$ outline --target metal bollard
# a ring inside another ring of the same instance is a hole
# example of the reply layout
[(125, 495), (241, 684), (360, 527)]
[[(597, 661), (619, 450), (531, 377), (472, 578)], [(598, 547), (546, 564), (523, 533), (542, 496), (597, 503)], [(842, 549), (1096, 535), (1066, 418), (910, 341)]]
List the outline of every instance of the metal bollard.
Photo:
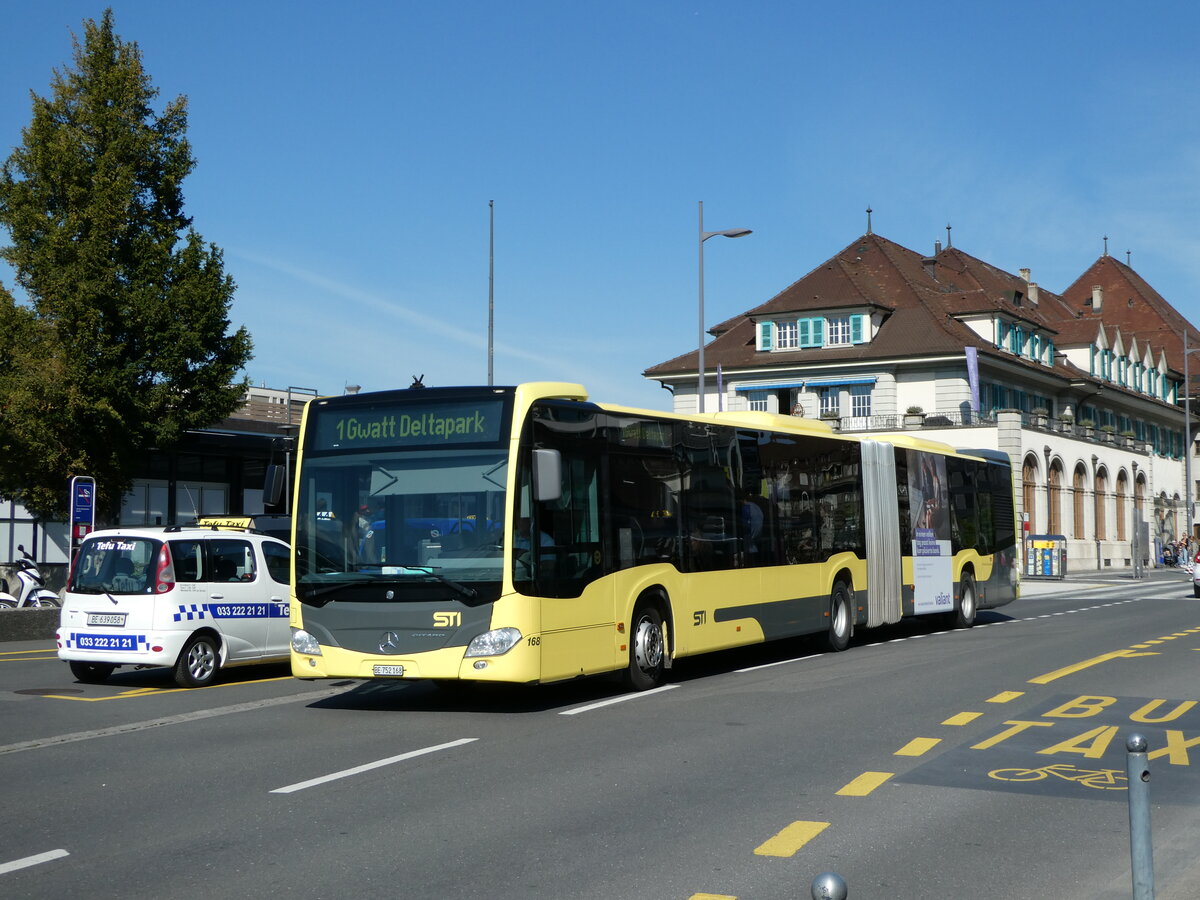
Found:
[(838, 873), (828, 872), (818, 875), (813, 881), (811, 887), (811, 895), (814, 900), (845, 900), (848, 896), (848, 889), (845, 881)]
[(1146, 738), (1139, 733), (1132, 733), (1126, 739), (1128, 792), (1133, 900), (1154, 900), (1154, 884), (1149, 789), (1150, 774), (1146, 750), (1148, 746)]

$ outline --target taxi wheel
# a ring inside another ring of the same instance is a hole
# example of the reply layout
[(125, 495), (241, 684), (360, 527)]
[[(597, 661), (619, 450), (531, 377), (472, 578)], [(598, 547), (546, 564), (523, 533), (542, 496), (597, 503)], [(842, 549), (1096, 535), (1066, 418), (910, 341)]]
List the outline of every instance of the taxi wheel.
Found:
[(104, 683), (116, 668), (114, 664), (95, 663), (83, 661), (70, 661), (69, 666), (72, 673), (79, 682), (91, 684)]
[(185, 645), (178, 658), (174, 670), (174, 680), (182, 687), (202, 687), (210, 684), (215, 680), (219, 665), (219, 646), (216, 638), (210, 635), (194, 635)]

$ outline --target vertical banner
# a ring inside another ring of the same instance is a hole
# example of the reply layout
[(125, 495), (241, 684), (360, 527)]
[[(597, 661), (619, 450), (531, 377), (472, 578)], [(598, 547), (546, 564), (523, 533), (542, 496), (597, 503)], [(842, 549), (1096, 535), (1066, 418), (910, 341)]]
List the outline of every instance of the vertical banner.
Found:
[(84, 537), (95, 528), (95, 479), (89, 476), (76, 476), (71, 479), (70, 488), (70, 535), (72, 559)]
[(967, 346), (965, 351), (972, 412), (977, 416), (980, 411), (980, 391), (978, 365), (978, 349), (973, 346)]
[(914, 590), (914, 613), (950, 612), (954, 609), (953, 597), (949, 494), (944, 457), (908, 449), (908, 484), (912, 546)]

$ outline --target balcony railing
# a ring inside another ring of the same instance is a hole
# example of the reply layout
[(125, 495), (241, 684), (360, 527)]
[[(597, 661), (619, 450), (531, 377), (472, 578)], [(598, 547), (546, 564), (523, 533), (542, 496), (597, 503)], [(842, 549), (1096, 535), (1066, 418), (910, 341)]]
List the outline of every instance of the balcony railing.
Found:
[(958, 411), (936, 412), (915, 416), (902, 414), (863, 416), (847, 416), (840, 419), (839, 430), (843, 432), (884, 431), (897, 431), (907, 429), (920, 429), (976, 427), (995, 427), (996, 421), (994, 417), (979, 413), (957, 410)]

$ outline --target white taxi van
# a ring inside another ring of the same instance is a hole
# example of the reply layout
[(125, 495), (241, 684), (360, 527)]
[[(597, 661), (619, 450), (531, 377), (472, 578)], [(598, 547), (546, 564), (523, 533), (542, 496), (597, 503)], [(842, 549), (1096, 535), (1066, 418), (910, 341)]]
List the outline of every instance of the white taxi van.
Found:
[(288, 611), (289, 547), (284, 541), (259, 533), (177, 526), (165, 529), (137, 528), (95, 531), (86, 537), (76, 557), (64, 595), (57, 638), (59, 658), (67, 661), (79, 682), (102, 683), (118, 667), (172, 666), (175, 680), (182, 687), (200, 687), (212, 683), (221, 667), (288, 660), (290, 635)]

